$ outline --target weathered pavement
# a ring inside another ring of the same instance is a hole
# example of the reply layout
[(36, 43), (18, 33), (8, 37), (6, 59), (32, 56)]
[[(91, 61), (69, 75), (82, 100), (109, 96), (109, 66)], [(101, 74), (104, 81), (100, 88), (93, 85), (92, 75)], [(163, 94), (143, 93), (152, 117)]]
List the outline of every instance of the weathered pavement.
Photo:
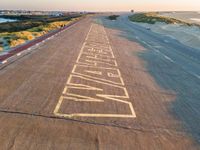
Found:
[(144, 62), (132, 53), (144, 50), (137, 43), (131, 42), (117, 35), (117, 31), (104, 28), (102, 25), (95, 24), (90, 18), (86, 18), (51, 40), (42, 45), (33, 53), (24, 57), (1, 69), (0, 74), (0, 121), (1, 125), (0, 132), (0, 149), (67, 149), (71, 150), (82, 149), (88, 150), (99, 149), (127, 150), (140, 149), (171, 149), (197, 149), (192, 139), (181, 130), (181, 123), (171, 116), (168, 107), (168, 103), (176, 98), (176, 94), (162, 90), (144, 68)]

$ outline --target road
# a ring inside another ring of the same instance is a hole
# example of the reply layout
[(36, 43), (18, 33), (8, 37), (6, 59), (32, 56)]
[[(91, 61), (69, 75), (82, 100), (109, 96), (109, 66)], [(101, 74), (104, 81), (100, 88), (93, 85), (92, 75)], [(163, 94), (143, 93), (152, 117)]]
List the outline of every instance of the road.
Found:
[(152, 75), (159, 86), (167, 90), (175, 93), (176, 97), (175, 101), (170, 104), (170, 110), (173, 115), (182, 122), (186, 132), (194, 138), (198, 143), (200, 140), (199, 132), (200, 128), (199, 126), (200, 122), (199, 114), (200, 115), (199, 107), (200, 105), (199, 101), (200, 93), (200, 66), (199, 68), (200, 60), (200, 53), (199, 49), (195, 49), (187, 46), (175, 39), (165, 35), (158, 34), (139, 25), (128, 20), (128, 15), (124, 13), (117, 21), (113, 22), (108, 21), (105, 19), (103, 19), (105, 25), (110, 28), (114, 28), (120, 31), (120, 36), (132, 41), (136, 41), (143, 45), (147, 51), (137, 54), (147, 63), (146, 68), (151, 75)]
[(184, 129), (182, 125), (182, 121), (176, 118), (171, 112), (171, 103), (176, 102), (177, 94), (173, 91), (167, 90), (163, 88), (158, 84), (149, 70), (145, 66), (147, 62), (142, 59), (137, 54), (141, 52), (145, 52), (145, 48), (140, 44), (134, 41), (129, 40), (125, 37), (119, 35), (121, 30), (115, 30), (96, 23), (95, 19), (87, 17), (50, 40), (42, 44), (31, 53), (1, 68), (0, 75), (0, 121), (1, 125), (0, 132), (0, 149), (50, 149), (89, 150), (100, 149), (127, 150), (140, 149), (145, 150), (164, 149), (168, 150), (187, 149), (197, 149), (199, 148), (195, 141)]

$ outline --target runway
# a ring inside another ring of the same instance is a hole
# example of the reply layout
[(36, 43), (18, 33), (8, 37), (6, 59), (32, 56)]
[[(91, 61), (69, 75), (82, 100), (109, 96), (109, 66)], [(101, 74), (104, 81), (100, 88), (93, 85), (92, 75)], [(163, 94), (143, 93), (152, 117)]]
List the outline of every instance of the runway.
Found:
[(157, 149), (168, 150), (175, 150), (179, 149), (184, 150), (199, 148), (194, 139), (186, 133), (182, 126), (182, 122), (173, 115), (170, 111), (170, 103), (176, 100), (177, 95), (175, 92), (164, 89), (156, 82), (154, 78), (145, 66), (147, 63), (136, 54), (145, 51), (144, 46), (135, 41), (132, 41), (120, 35), (120, 30), (110, 28), (102, 22), (98, 23), (93, 17), (87, 17), (80, 21), (55, 37), (38, 46), (32, 53), (14, 61), (0, 70), (0, 121), (1, 125), (0, 132), (0, 149), (34, 149), (85, 150), (131, 150), (135, 149), (142, 150), (153, 150)]

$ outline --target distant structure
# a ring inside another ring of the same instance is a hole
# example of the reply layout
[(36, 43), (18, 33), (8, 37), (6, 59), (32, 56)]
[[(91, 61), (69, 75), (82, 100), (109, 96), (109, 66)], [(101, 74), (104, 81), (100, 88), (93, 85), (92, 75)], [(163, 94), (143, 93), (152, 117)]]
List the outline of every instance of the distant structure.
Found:
[(46, 15), (58, 17), (60, 16), (64, 16), (64, 12), (65, 13), (67, 12), (55, 11), (35, 11), (21, 10), (0, 10), (0, 15), (7, 15), (11, 16), (11, 15), (15, 16), (16, 15)]
[(134, 10), (131, 10), (131, 13), (134, 13)]
[(62, 12), (53, 12), (49, 14), (52, 16), (57, 17), (64, 16)]

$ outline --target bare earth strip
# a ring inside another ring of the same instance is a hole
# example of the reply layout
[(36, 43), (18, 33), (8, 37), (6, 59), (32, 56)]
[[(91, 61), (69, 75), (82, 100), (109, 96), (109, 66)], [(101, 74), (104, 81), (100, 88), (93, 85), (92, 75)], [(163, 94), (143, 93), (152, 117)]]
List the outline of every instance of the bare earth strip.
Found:
[(173, 118), (169, 111), (169, 103), (175, 99), (176, 95), (170, 91), (165, 91), (158, 86), (153, 79), (145, 69), (145, 63), (134, 53), (144, 50), (142, 47), (135, 43), (118, 36), (118, 31), (107, 29), (100, 25), (94, 24), (90, 18), (86, 18), (80, 22), (38, 48), (35, 52), (20, 59), (0, 71), (0, 121), (1, 125), (0, 132), (0, 149), (17, 149), (21, 150), (26, 149), (51, 149), (88, 150), (101, 149), (126, 150), (141, 149), (148, 150), (161, 149), (172, 150), (197, 149), (191, 138), (182, 131), (180, 122)]

